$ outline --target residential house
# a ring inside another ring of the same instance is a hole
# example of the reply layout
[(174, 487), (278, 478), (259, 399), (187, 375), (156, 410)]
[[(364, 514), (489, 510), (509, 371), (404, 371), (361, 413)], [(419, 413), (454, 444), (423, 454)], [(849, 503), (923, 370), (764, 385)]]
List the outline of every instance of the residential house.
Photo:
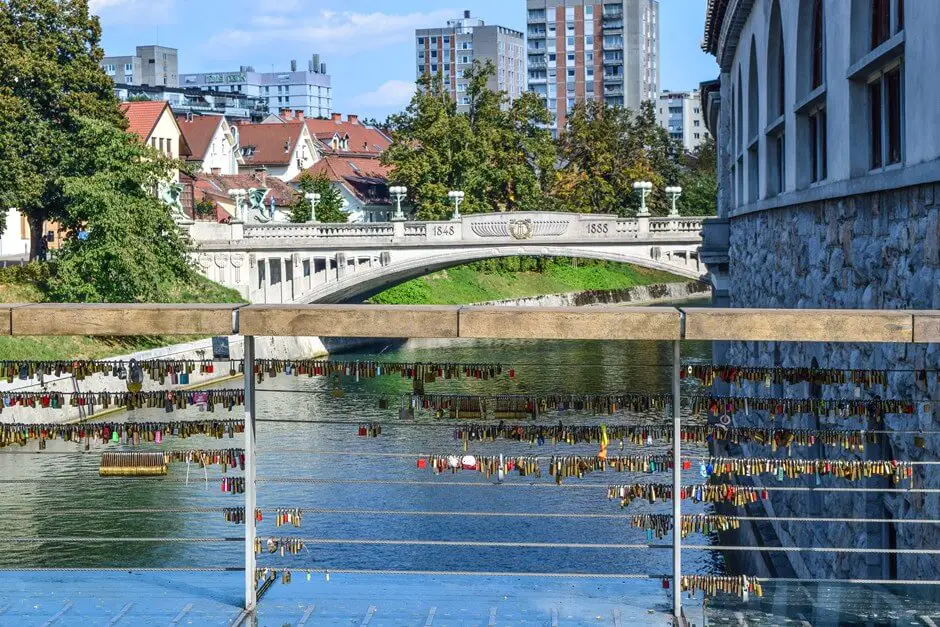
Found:
[[(120, 105), (122, 111), (129, 121), (128, 131), (136, 135), (145, 143), (173, 159), (189, 157), (192, 153), (179, 125), (167, 101), (125, 102)], [(178, 170), (171, 175), (171, 182), (178, 182), (179, 178)]]
[(389, 195), (388, 184), (389, 167), (385, 165), (376, 157), (359, 157), (335, 154), (328, 154), (306, 171), (315, 176), (324, 175), (330, 180), (333, 187), (339, 191), (343, 199), (343, 209), (349, 216), (349, 222), (382, 222), (389, 221), (394, 209)]
[(390, 137), (375, 127), (362, 124), (357, 115), (349, 114), (344, 121), (340, 113), (333, 113), (330, 119), (306, 119), (305, 123), (308, 129), (320, 144), (324, 154), (331, 153), (350, 153), (366, 156), (379, 156), (391, 145), (392, 141)]
[(268, 124), (242, 124), (237, 126), (243, 162), (239, 168), (241, 172), (252, 172), (257, 168), (263, 166), (267, 169), (268, 176), (275, 177), (283, 181), (290, 181), (303, 171), (310, 167), (320, 159), (320, 153), (312, 136), (303, 122), (289, 122)]
[(201, 116), (187, 114), (176, 118), (192, 154), (185, 159), (198, 167), (200, 171), (207, 173), (212, 172), (225, 175), (238, 174), (240, 165), (245, 164), (239, 149), (238, 127), (230, 125), (224, 116), (209, 115)]
[(194, 182), (194, 202), (207, 199), (215, 203), (216, 211), (212, 218), (220, 222), (229, 221), (235, 214), (235, 203), (229, 192), (237, 189), (249, 191), (259, 189), (268, 190), (262, 203), (266, 210), (264, 216), (257, 209), (246, 211), (246, 222), (250, 224), (274, 221), (284, 222), (289, 220), (291, 209), (299, 198), (299, 193), (292, 186), (269, 174), (262, 166), (253, 172), (236, 174), (221, 174), (217, 172), (200, 173)]
[[(0, 217), (0, 250), (0, 260), (7, 258), (19, 258), (28, 256), (30, 244), (30, 231), (26, 216), (17, 209), (11, 208), (5, 210)], [(4, 264), (0, 263), (0, 268)]]

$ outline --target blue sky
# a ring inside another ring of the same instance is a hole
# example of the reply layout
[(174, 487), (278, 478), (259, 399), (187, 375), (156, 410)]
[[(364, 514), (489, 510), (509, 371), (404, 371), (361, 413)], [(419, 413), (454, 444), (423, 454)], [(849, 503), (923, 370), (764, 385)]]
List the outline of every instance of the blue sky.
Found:
[[(237, 69), (241, 65), (253, 65), (258, 71), (285, 70), (293, 58), (303, 67), (314, 51), (327, 63), (334, 91), (334, 111), (381, 118), (404, 107), (414, 89), (414, 29), (440, 26), (466, 9), (487, 22), (525, 31), (525, 0), (291, 0), (90, 0), (91, 9), (102, 18), (104, 51), (110, 55), (132, 54), (136, 45), (156, 44), (179, 48), (180, 73)], [(661, 42), (661, 78), (663, 89), (694, 89), (699, 82), (717, 77), (715, 60), (700, 51), (706, 0), (660, 0)]]

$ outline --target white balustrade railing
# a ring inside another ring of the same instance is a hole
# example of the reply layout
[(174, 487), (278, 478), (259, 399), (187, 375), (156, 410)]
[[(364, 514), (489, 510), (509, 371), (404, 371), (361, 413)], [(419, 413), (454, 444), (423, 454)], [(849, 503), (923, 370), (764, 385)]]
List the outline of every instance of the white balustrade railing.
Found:
[(622, 238), (631, 239), (647, 237), (658, 239), (670, 236), (697, 237), (703, 226), (703, 219), (695, 217), (624, 218), (608, 215), (535, 212), (517, 212), (513, 213), (465, 216), (457, 221), (389, 223), (330, 224), (324, 223), (245, 225), (244, 238), (257, 240), (264, 239), (335, 239), (431, 241), (470, 241), (506, 239), (512, 240), (589, 239), (609, 240)]

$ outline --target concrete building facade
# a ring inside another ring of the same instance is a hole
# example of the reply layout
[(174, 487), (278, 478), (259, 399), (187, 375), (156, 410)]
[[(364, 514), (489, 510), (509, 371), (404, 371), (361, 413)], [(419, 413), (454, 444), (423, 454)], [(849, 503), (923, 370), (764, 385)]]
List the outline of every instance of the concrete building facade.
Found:
[(660, 95), (656, 105), (657, 122), (669, 132), (671, 138), (681, 141), (685, 150), (691, 152), (707, 139), (709, 133), (704, 122), (702, 110), (700, 91), (687, 92), (664, 91)]
[(520, 97), (526, 88), (525, 75), (524, 36), (521, 32), (497, 25), (486, 25), (483, 20), (472, 18), (469, 11), (465, 11), (462, 18), (449, 20), (445, 28), (416, 29), (416, 76), (428, 75), (441, 77), (461, 112), (469, 111), (468, 82), (464, 77), (465, 71), (471, 68), (474, 61), (484, 62), (491, 61), (496, 69), (496, 73), (488, 83), (490, 90), (506, 92), (510, 102)]
[(178, 65), (178, 51), (174, 48), (152, 45), (146, 46), (137, 46), (135, 55), (129, 56), (108, 56), (103, 58), (101, 64), (102, 69), (118, 84), (157, 86), (174, 88), (179, 86)]
[(299, 69), (296, 59), (291, 61), (289, 70), (281, 72), (256, 72), (252, 66), (243, 66), (236, 71), (184, 74), (180, 79), (182, 87), (234, 93), (263, 99), (271, 112), (283, 109), (302, 110), (307, 117), (318, 118), (328, 118), (332, 111), (332, 94), (331, 79), (325, 63), (321, 63), (318, 55), (314, 54), (308, 62), (305, 70)]
[[(717, 57), (720, 79), (701, 85), (706, 122), (717, 139), (718, 217), (705, 222), (702, 258), (708, 266), (717, 304), (731, 307), (924, 310), (940, 308), (940, 144), (937, 140), (940, 83), (928, 80), (940, 54), (934, 26), (940, 21), (940, 3), (897, 0), (756, 0), (743, 2), (709, 0), (703, 47)], [(940, 529), (895, 522), (900, 519), (929, 519), (940, 515), (938, 501), (917, 493), (852, 493), (839, 494), (775, 493), (748, 513), (782, 517), (857, 516), (880, 521), (860, 525), (804, 524), (779, 520), (742, 528), (736, 541), (751, 546), (850, 546), (873, 551), (854, 554), (791, 552), (775, 556), (750, 553), (740, 560), (747, 574), (773, 573), (779, 576), (895, 579), (914, 573), (926, 580), (940, 575), (940, 562), (917, 550), (940, 544)], [(940, 451), (940, 404), (931, 401), (940, 393), (937, 377), (915, 378), (914, 371), (940, 369), (940, 345), (753, 343), (737, 342), (716, 348), (716, 358), (738, 365), (893, 369), (886, 385), (856, 394), (852, 386), (734, 387), (732, 394), (810, 398), (885, 398), (910, 400), (913, 413), (880, 415), (858, 422), (833, 417), (795, 416), (787, 428), (884, 429), (884, 437), (854, 453), (827, 448), (816, 456), (873, 459), (918, 460)], [(940, 472), (931, 465), (914, 470), (914, 485), (940, 485)], [(734, 415), (735, 427), (768, 426), (766, 412)], [(747, 444), (731, 454), (757, 456), (762, 447)], [(885, 479), (868, 479), (862, 485), (880, 490), (891, 486)], [(926, 430), (922, 440), (901, 432), (914, 428)]]
[(542, 96), (556, 120), (555, 130), (564, 128), (568, 112), (580, 101), (597, 100), (637, 110), (643, 101), (656, 101), (660, 89), (659, 36), (659, 0), (527, 0), (527, 60), (529, 89)]

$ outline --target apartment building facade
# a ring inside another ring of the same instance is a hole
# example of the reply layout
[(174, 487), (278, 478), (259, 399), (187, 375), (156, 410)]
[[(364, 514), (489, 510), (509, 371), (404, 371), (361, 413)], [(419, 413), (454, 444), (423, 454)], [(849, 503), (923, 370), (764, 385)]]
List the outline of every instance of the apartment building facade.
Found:
[(116, 84), (142, 85), (166, 87), (179, 87), (178, 64), (178, 51), (174, 48), (152, 45), (147, 46), (137, 46), (135, 55), (113, 56), (107, 56), (102, 59), (100, 65)]
[(319, 55), (315, 54), (308, 61), (306, 70), (299, 69), (296, 59), (291, 61), (289, 70), (281, 72), (257, 72), (252, 66), (241, 66), (238, 71), (184, 74), (180, 79), (182, 87), (233, 93), (263, 99), (271, 112), (286, 109), (303, 111), (306, 117), (317, 118), (328, 118), (332, 112), (332, 96), (331, 77), (327, 72), (326, 64), (320, 62)]
[(681, 141), (685, 150), (691, 152), (703, 142), (708, 135), (702, 111), (700, 90), (687, 92), (679, 91), (665, 91), (661, 93), (656, 104), (656, 114), (659, 125), (667, 130), (672, 138)]
[(643, 101), (655, 101), (658, 97), (660, 77), (659, 50), (659, 0), (527, 0), (527, 60), (529, 89), (542, 96), (555, 119), (554, 131), (564, 128), (568, 112), (579, 102), (586, 100), (599, 100), (637, 110)]
[(474, 61), (491, 61), (496, 69), (496, 75), (490, 79), (488, 86), (492, 91), (506, 91), (510, 102), (520, 97), (525, 90), (525, 48), (524, 33), (498, 25), (486, 25), (483, 20), (472, 18), (469, 11), (464, 11), (463, 17), (448, 21), (446, 28), (416, 29), (416, 76), (429, 75), (441, 77), (461, 112), (469, 111), (468, 82), (464, 77), (465, 71), (471, 67)]

